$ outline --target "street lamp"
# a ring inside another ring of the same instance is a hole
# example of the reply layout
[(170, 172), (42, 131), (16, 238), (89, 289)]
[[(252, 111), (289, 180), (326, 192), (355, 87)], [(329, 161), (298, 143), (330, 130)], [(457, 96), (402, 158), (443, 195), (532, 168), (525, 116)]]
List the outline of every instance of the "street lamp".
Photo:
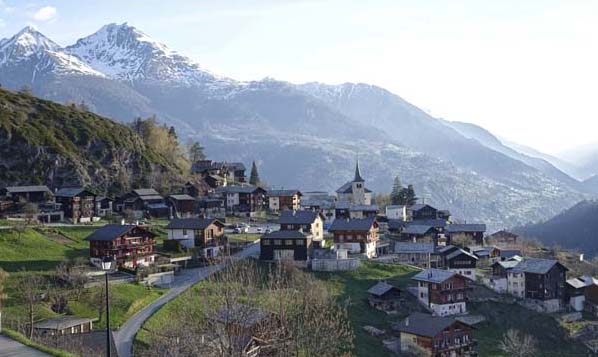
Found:
[(107, 346), (106, 344), (107, 352), (107, 356), (111, 357), (111, 347), (110, 326), (110, 321), (109, 312), (110, 314), (109, 305), (109, 287), (108, 274), (113, 270), (115, 263), (115, 259), (111, 256), (107, 256), (103, 258), (101, 263), (102, 269), (105, 273), (106, 308), (106, 338)]

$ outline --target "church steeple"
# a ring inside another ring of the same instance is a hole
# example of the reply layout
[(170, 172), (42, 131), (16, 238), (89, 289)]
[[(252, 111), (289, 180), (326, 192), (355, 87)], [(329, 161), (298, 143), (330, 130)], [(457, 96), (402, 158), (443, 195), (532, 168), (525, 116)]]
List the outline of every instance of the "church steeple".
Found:
[(362, 182), (366, 181), (361, 177), (359, 166), (359, 160), (358, 157), (356, 161), (355, 174), (353, 182)]

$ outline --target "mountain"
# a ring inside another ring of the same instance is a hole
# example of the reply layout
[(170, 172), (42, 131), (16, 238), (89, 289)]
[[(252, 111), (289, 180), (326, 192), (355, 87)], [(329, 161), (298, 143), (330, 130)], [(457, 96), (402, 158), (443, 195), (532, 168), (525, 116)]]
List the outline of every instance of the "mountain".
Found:
[(582, 201), (552, 218), (540, 223), (523, 226), (513, 229), (517, 233), (529, 237), (537, 238), (543, 243), (547, 245), (559, 245), (565, 248), (579, 250), (592, 258), (598, 254), (598, 218), (598, 201)]
[(584, 179), (598, 174), (598, 143), (590, 143), (559, 153), (558, 156), (563, 159), (576, 165), (585, 176)]
[[(111, 24), (67, 47), (51, 46), (52, 50), (85, 65), (89, 74), (73, 71), (50, 71), (42, 78), (31, 76), (26, 65), (11, 61), (10, 67), (0, 66), (0, 80), (12, 89), (29, 83), (36, 95), (61, 102), (85, 102), (94, 112), (124, 121), (155, 114), (161, 121), (175, 126), (181, 139), (201, 140), (211, 158), (222, 160), (257, 160), (262, 178), (271, 185), (333, 191), (350, 178), (355, 156), (359, 154), (369, 187), (378, 192), (389, 192), (395, 175), (400, 174), (404, 183), (411, 183), (426, 202), (451, 210), (454, 216), (471, 221), (486, 221), (491, 228), (534, 221), (559, 212), (563, 205), (571, 205), (585, 197), (567, 177), (544, 171), (468, 137), (383, 88), (365, 84), (348, 83), (336, 86), (317, 83), (295, 84), (271, 79), (243, 82), (212, 74), (193, 61), (171, 50), (128, 24)], [(7, 70), (23, 66), (22, 75), (16, 76)], [(48, 50), (37, 47), (40, 56)], [(15, 78), (5, 83), (5, 77)]]
[(175, 166), (165, 157), (143, 143), (142, 139), (127, 126), (85, 111), (36, 98), (30, 95), (14, 93), (0, 88), (0, 186), (23, 184), (44, 184), (56, 187), (85, 185), (93, 187), (102, 193), (118, 193), (134, 187), (150, 186), (153, 180), (161, 178), (174, 182), (182, 182), (186, 174), (181, 168)]

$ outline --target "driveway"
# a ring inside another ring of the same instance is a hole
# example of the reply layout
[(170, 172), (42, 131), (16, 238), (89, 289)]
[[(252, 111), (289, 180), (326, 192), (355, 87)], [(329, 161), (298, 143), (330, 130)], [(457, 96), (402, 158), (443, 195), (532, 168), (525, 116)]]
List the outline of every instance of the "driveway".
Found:
[[(225, 265), (225, 262), (217, 265), (207, 267), (183, 270), (180, 275), (175, 276), (175, 280), (171, 285), (171, 289), (154, 302), (138, 312), (125, 322), (117, 332), (114, 332), (114, 337), (118, 352), (119, 357), (129, 357), (133, 355), (132, 350), (134, 340), (136, 335), (143, 323), (165, 304), (188, 289), (213, 273), (222, 269)], [(237, 260), (246, 258), (259, 253), (259, 244), (252, 244), (242, 251), (232, 257)]]
[(20, 343), (4, 335), (0, 334), (0, 357), (49, 357), (50, 355), (27, 346)]

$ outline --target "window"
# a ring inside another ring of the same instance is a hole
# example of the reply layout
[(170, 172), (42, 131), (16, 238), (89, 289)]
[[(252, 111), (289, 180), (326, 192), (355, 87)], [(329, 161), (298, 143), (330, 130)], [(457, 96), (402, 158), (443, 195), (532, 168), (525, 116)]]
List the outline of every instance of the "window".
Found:
[(293, 240), (291, 239), (287, 239), (286, 241), (285, 239), (285, 244), (286, 246), (290, 246), (293, 245)]
[(275, 241), (274, 239), (274, 245), (282, 245), (282, 241), (280, 239), (276, 239)]
[(183, 236), (187, 236), (187, 229), (183, 229)]
[(296, 240), (296, 245), (298, 246), (302, 246), (304, 245), (304, 241), (299, 239), (300, 240)]
[(265, 239), (263, 240), (262, 241), (262, 245), (265, 246), (269, 246), (271, 242), (269, 241), (271, 240)]

